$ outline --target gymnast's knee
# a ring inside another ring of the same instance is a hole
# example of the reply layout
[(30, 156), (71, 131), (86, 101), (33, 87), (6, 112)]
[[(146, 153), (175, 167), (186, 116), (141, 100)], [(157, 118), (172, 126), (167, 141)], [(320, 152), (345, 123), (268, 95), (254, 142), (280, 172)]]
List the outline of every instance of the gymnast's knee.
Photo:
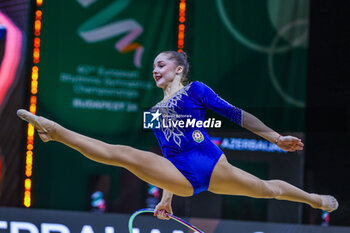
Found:
[(120, 153), (129, 153), (131, 152), (133, 148), (129, 146), (116, 144), (110, 144), (112, 150), (113, 149), (115, 152)]
[(264, 197), (265, 198), (275, 198), (279, 197), (282, 193), (281, 194), (281, 189), (278, 184), (278, 180), (267, 180), (269, 181), (262, 180), (262, 187), (263, 185), (262, 191), (263, 189), (262, 194)]
[(110, 153), (114, 158), (114, 159), (123, 164), (128, 164), (132, 162), (133, 156), (131, 156), (131, 155), (135, 149), (129, 146), (121, 145), (116, 145), (108, 144), (109, 149)]

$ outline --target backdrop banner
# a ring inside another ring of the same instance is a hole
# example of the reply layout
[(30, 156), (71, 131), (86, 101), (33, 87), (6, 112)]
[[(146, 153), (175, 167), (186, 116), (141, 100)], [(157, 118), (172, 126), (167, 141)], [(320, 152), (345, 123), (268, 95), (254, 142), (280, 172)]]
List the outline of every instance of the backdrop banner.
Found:
[[(147, 150), (155, 139), (150, 132), (142, 132), (142, 112), (161, 100), (161, 90), (156, 90), (152, 76), (154, 58), (160, 51), (174, 49), (177, 1), (107, 0), (100, 1), (92, 0), (63, 0), (43, 2), (42, 13), (41, 56), (39, 66), (38, 115), (43, 115), (56, 121), (66, 127), (92, 137), (114, 144), (124, 144)], [(33, 179), (33, 206), (51, 208), (85, 209), (88, 202), (88, 177), (98, 174), (108, 174), (111, 178), (111, 190), (112, 199), (120, 194), (119, 185), (119, 168), (98, 164), (80, 156), (68, 148), (53, 143), (43, 144), (40, 140), (36, 140), (35, 147)], [(62, 196), (70, 198), (61, 199)]]
[(74, 1), (65, 0), (57, 2), (44, 2), (43, 7), (41, 58), (40, 63), (39, 111), (53, 116), (67, 126), (73, 126), (78, 129), (83, 129), (89, 132), (104, 135), (113, 135), (141, 129), (141, 111), (155, 103), (156, 98), (155, 87), (152, 77), (153, 61), (157, 52), (174, 47), (174, 27), (176, 22), (175, 11), (175, 2), (156, 0), (149, 1), (135, 0), (107, 0), (101, 1), (79, 0)]

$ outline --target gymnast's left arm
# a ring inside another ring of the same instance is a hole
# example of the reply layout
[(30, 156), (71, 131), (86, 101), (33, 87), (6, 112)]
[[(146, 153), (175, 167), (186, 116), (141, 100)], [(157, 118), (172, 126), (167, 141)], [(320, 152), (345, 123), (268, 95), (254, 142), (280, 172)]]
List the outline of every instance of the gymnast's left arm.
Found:
[(242, 127), (243, 127), (260, 136), (273, 143), (274, 143), (282, 149), (288, 151), (292, 152), (298, 150), (303, 150), (304, 145), (299, 138), (292, 136), (283, 136), (279, 134), (270, 128), (268, 127), (261, 121), (257, 118), (251, 114), (242, 110)]
[(199, 101), (203, 103), (204, 106), (228, 118), (240, 126), (245, 128), (269, 141), (275, 144), (284, 150), (292, 152), (298, 150), (303, 150), (304, 145), (299, 138), (292, 136), (283, 136), (268, 127), (262, 122), (257, 118), (251, 114), (239, 108), (232, 105), (220, 97), (210, 88), (204, 84), (196, 81), (195, 86), (196, 90)]

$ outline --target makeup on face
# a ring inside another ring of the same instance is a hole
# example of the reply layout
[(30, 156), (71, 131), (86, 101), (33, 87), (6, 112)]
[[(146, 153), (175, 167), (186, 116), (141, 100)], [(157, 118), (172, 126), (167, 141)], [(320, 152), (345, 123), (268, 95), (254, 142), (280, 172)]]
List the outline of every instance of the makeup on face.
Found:
[(156, 57), (153, 67), (153, 77), (156, 82), (157, 87), (163, 87), (167, 85), (172, 82), (176, 74), (175, 64), (170, 60), (168, 59), (166, 55), (162, 54), (161, 54)]

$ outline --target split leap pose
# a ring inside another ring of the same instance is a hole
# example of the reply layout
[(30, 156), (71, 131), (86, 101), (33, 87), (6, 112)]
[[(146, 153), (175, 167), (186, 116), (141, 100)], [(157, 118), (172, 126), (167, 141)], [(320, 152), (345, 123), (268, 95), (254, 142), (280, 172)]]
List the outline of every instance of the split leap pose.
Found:
[[(88, 158), (97, 162), (122, 167), (128, 170), (143, 180), (163, 189), (163, 196), (156, 208), (155, 215), (161, 219), (168, 219), (165, 213), (172, 213), (171, 202), (173, 194), (181, 196), (191, 196), (205, 190), (218, 194), (238, 195), (259, 198), (272, 198), (309, 204), (312, 208), (318, 208), (330, 212), (338, 209), (338, 202), (333, 196), (308, 193), (286, 182), (279, 180), (262, 180), (230, 164), (223, 153), (210, 139), (205, 129), (196, 125), (187, 128), (171, 127), (162, 127), (154, 130), (164, 156), (122, 145), (111, 145), (71, 131), (52, 121), (42, 117), (36, 116), (24, 110), (18, 110), (17, 113), (19, 117), (33, 125), (44, 142), (52, 140), (60, 142), (78, 151)], [(187, 80), (189, 67), (186, 54), (182, 52), (166, 51), (159, 54), (154, 61), (153, 77), (157, 86), (164, 90), (164, 99), (155, 105), (151, 110), (173, 121), (177, 116), (204, 121), (205, 109), (209, 108), (230, 119), (234, 122), (273, 143), (282, 149), (291, 152), (303, 149), (303, 144), (300, 139), (292, 136), (282, 136), (265, 125), (258, 119), (252, 115), (228, 103), (222, 99), (206, 85), (196, 81), (186, 85), (182, 84)]]

